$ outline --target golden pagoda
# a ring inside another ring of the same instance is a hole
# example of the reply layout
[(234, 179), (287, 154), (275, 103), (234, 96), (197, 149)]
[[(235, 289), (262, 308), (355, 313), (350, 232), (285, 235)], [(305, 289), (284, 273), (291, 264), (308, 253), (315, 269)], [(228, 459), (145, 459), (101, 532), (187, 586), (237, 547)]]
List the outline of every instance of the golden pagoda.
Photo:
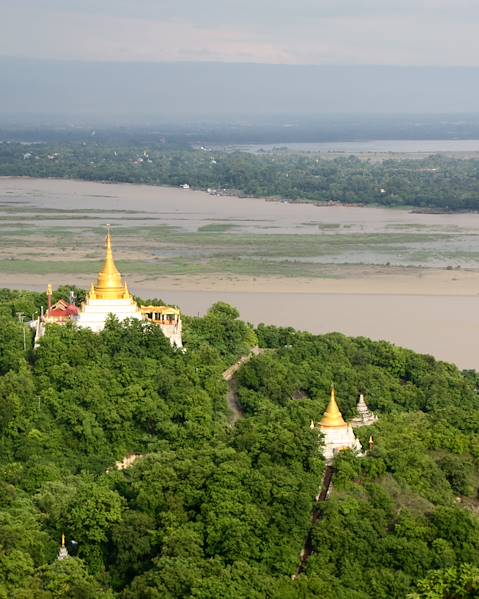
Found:
[(331, 464), (338, 452), (349, 449), (355, 452), (360, 453), (362, 449), (360, 442), (356, 437), (350, 424), (345, 422), (336, 401), (336, 394), (334, 385), (331, 390), (331, 396), (326, 410), (318, 426), (312, 423), (312, 428), (318, 428), (323, 435), (323, 454), (327, 464)]
[(110, 300), (131, 299), (126, 283), (123, 282), (121, 275), (116, 266), (113, 258), (111, 233), (109, 224), (108, 228), (105, 246), (106, 250), (105, 262), (102, 269), (97, 278), (96, 284), (92, 284), (89, 294), (90, 299)]
[(78, 315), (72, 319), (79, 327), (88, 328), (95, 332), (99, 332), (104, 329), (105, 323), (111, 314), (120, 321), (128, 319), (134, 319), (153, 323), (159, 327), (174, 347), (182, 348), (182, 324), (179, 310), (168, 306), (148, 306), (140, 307), (134, 299), (114, 262), (110, 226), (108, 225), (105, 246), (106, 250), (105, 261), (102, 269), (98, 275), (96, 282), (92, 284), (84, 302), (81, 306)]
[(320, 426), (329, 428), (332, 427), (338, 428), (339, 427), (348, 427), (347, 423), (345, 422), (336, 402), (336, 394), (334, 386), (331, 389), (331, 395), (329, 403), (321, 421), (320, 422)]
[(92, 283), (85, 301), (80, 308), (79, 314), (75, 320), (78, 326), (90, 329), (96, 333), (102, 330), (109, 315), (115, 316), (118, 320), (133, 319), (143, 320), (143, 317), (138, 305), (129, 292), (127, 285), (123, 280), (115, 264), (113, 257), (111, 231), (107, 224), (106, 253), (103, 268), (98, 275), (96, 283)]
[(113, 315), (120, 322), (129, 319), (138, 320), (153, 324), (159, 327), (172, 346), (182, 349), (182, 323), (180, 311), (176, 307), (160, 305), (139, 306), (129, 291), (127, 284), (122, 278), (113, 258), (112, 239), (110, 225), (107, 225), (107, 234), (105, 242), (106, 253), (102, 270), (98, 274), (96, 281), (92, 283), (84, 301), (79, 308), (74, 303), (73, 297), (68, 303), (62, 299), (52, 306), (52, 287), (48, 284), (48, 309), (46, 315), (41, 314), (36, 320), (32, 320), (31, 325), (35, 330), (35, 338), (34, 347), (38, 348), (46, 329), (45, 324), (64, 324), (68, 322), (72, 322), (81, 328), (87, 328), (96, 333), (102, 331), (108, 318)]

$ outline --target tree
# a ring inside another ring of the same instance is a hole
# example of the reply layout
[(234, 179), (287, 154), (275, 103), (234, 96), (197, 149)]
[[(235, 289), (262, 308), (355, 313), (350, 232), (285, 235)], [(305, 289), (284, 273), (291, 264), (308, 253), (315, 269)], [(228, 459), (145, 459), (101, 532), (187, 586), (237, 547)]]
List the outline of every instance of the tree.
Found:
[(476, 598), (479, 594), (479, 568), (467, 564), (463, 564), (456, 568), (451, 568), (444, 570), (433, 571), (424, 579), (418, 582), (417, 587), (417, 591), (408, 595), (408, 599), (471, 599)]
[(37, 576), (40, 582), (42, 593), (39, 588), (32, 596), (40, 598), (47, 597), (53, 599), (63, 599), (67, 597), (75, 599), (113, 599), (114, 595), (112, 591), (104, 588), (100, 584), (88, 571), (84, 563), (79, 559), (70, 557), (64, 560), (56, 560), (51, 565), (41, 568), (38, 572)]

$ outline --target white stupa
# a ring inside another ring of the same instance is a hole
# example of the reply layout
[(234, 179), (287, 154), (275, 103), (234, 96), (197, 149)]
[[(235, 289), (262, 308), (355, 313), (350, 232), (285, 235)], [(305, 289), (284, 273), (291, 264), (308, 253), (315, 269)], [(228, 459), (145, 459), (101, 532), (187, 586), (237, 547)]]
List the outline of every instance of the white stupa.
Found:
[(58, 554), (57, 559), (60, 560), (64, 560), (68, 558), (69, 556), (68, 550), (67, 550), (65, 542), (65, 536), (62, 532), (61, 545)]
[(359, 400), (356, 409), (358, 415), (351, 420), (351, 426), (354, 428), (359, 428), (363, 426), (369, 426), (375, 423), (379, 419), (368, 407), (364, 399), (364, 395), (360, 394)]
[(106, 242), (106, 254), (104, 266), (97, 279), (96, 284), (92, 284), (90, 290), (75, 319), (76, 324), (80, 327), (89, 328), (95, 332), (101, 331), (104, 327), (107, 317), (112, 314), (121, 321), (129, 318), (144, 319), (139, 307), (129, 292), (126, 284), (123, 280), (113, 260), (111, 236), (109, 227)]
[[(327, 464), (331, 463), (339, 451), (349, 449), (355, 452), (361, 453), (362, 447), (359, 441), (356, 437), (350, 424), (345, 422), (336, 402), (336, 396), (334, 386), (331, 391), (331, 396), (330, 401), (322, 419), (319, 424), (319, 430), (324, 436), (324, 441), (323, 454)], [(317, 428), (316, 424), (312, 423), (312, 428)]]

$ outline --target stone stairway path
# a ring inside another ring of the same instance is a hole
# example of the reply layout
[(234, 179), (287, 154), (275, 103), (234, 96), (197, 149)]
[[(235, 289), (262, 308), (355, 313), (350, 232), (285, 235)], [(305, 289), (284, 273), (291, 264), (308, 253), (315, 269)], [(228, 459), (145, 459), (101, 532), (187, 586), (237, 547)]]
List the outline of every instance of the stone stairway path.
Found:
[(311, 519), (311, 526), (308, 532), (303, 549), (300, 555), (300, 564), (296, 572), (292, 577), (294, 581), (301, 576), (305, 571), (309, 560), (313, 553), (313, 532), (314, 526), (320, 518), (320, 514), (319, 505), (328, 499), (330, 490), (332, 486), (332, 481), (335, 470), (333, 466), (327, 466), (325, 472), (323, 479), (321, 490), (316, 499), (316, 502)]
[(254, 357), (263, 353), (267, 350), (255, 346), (251, 350), (249, 354), (241, 357), (236, 363), (223, 372), (223, 379), (228, 382), (227, 400), (231, 415), (230, 420), (230, 424), (233, 426), (243, 415), (242, 409), (238, 400), (238, 391), (237, 382), (235, 376), (239, 369), (246, 363)]

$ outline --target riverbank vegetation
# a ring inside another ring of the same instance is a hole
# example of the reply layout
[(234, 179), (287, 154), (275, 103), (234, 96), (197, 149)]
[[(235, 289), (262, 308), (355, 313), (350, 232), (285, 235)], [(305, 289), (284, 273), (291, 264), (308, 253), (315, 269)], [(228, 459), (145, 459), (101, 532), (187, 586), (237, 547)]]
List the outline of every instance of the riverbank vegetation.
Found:
[[(198, 194), (185, 192), (179, 202), (186, 202), (185, 213), (169, 223), (162, 222), (160, 198), (156, 212), (138, 212), (131, 218), (128, 210), (109, 212), (103, 208), (81, 209), (52, 208), (44, 206), (63, 184), (58, 180), (46, 182), (46, 188), (39, 199), (36, 189), (39, 179), (27, 181), (16, 179), (3, 181), (0, 203), (0, 272), (19, 275), (23, 273), (73, 275), (95, 274), (100, 267), (95, 247), (100, 247), (104, 238), (104, 223), (111, 222), (115, 229), (115, 245), (123, 250), (118, 264), (125, 275), (152, 279), (161, 276), (208, 275), (254, 277), (274, 276), (278, 277), (345, 278), (380, 268), (394, 275), (410, 268), (476, 268), (479, 253), (475, 248), (479, 241), (477, 218), (465, 216), (442, 219), (434, 215), (415, 217), (404, 212), (400, 216), (414, 222), (389, 222), (389, 213), (372, 210), (356, 210), (352, 221), (340, 207), (318, 209), (318, 220), (309, 218), (287, 226), (273, 203), (261, 206), (273, 214), (271, 220), (253, 215), (243, 209), (244, 219), (236, 215), (234, 224), (228, 222), (228, 211), (212, 218), (209, 209), (196, 208)], [(81, 196), (75, 201), (79, 204), (93, 192), (87, 182), (68, 181), (62, 193)], [(212, 201), (220, 210), (224, 203), (234, 212), (236, 200), (216, 198)], [(126, 203), (135, 204), (137, 194), (146, 190), (136, 185), (127, 190), (130, 195)], [(94, 184), (95, 192), (115, 194), (119, 189), (101, 189), (109, 186)], [(284, 207), (287, 211), (300, 212), (308, 207)], [(160, 194), (175, 198), (167, 189), (161, 187)], [(326, 218), (337, 222), (320, 222)]]
[[(478, 474), (479, 452), (479, 404), (476, 372), (460, 372), (454, 366), (388, 344), (334, 334), (318, 336), (270, 326), (253, 327), (241, 321), (235, 308), (219, 302), (203, 318), (184, 318), (185, 352), (173, 350), (157, 328), (111, 320), (101, 334), (50, 325), (39, 349), (32, 353), (30, 336), (16, 315), (33, 313), (47, 302), (44, 294), (3, 290), (0, 295), (0, 597), (17, 599), (74, 597), (91, 598), (198, 598), (345, 599), (444, 598), (443, 588), (459, 589), (462, 597), (477, 597), (479, 559)], [(318, 436), (308, 425), (321, 418), (333, 380), (344, 417), (351, 417), (360, 391), (380, 418), (375, 426), (358, 430), (364, 448), (373, 433), (376, 446), (361, 459), (346, 452), (337, 462), (332, 494), (313, 529), (314, 552), (305, 574), (293, 581), (324, 469)], [(255, 344), (269, 350), (246, 363), (237, 374), (238, 395), (243, 415), (232, 427), (222, 372)], [(66, 534), (70, 558), (60, 562), (56, 559), (62, 532)], [(115, 465), (129, 455), (132, 465), (122, 469)], [(66, 288), (55, 292), (54, 300), (68, 292)]]
[(391, 207), (414, 207), (421, 210), (446, 211), (475, 211), (479, 209), (479, 158), (464, 159), (442, 155), (434, 155), (420, 159), (413, 158), (387, 159), (377, 162), (346, 155), (332, 159), (323, 154), (282, 151), (254, 154), (248, 152), (184, 148), (179, 149), (155, 142), (147, 148), (134, 142), (114, 144), (106, 141), (99, 143), (91, 140), (87, 142), (51, 142), (43, 144), (28, 144), (12, 142), (0, 142), (0, 176), (62, 177), (96, 181), (139, 183), (177, 186), (186, 184), (197, 189), (210, 189), (214, 193), (280, 198), (289, 201), (369, 205), (379, 205)]

